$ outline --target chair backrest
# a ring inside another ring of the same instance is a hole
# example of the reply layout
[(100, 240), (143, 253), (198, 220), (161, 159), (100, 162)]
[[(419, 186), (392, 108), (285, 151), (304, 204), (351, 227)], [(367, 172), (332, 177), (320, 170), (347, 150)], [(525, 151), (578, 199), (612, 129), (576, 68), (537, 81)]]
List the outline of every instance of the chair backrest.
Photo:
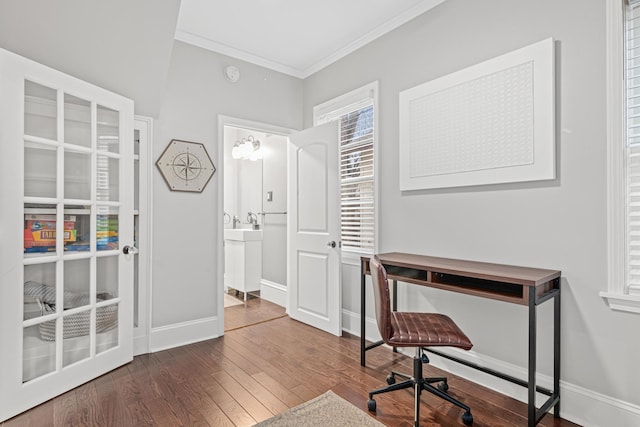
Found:
[(391, 336), (393, 331), (391, 320), (390, 296), (387, 273), (378, 256), (374, 255), (370, 260), (369, 265), (373, 284), (375, 303), (376, 318), (379, 331), (382, 337), (383, 341), (387, 342)]

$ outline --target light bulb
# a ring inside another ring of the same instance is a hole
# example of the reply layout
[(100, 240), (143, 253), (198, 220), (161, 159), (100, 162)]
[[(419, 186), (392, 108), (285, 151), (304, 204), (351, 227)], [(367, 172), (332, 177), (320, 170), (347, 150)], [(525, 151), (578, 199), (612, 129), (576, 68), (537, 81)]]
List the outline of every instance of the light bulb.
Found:
[(232, 153), (231, 151), (232, 158), (237, 159), (239, 159), (242, 155), (240, 147), (236, 145), (232, 148)]

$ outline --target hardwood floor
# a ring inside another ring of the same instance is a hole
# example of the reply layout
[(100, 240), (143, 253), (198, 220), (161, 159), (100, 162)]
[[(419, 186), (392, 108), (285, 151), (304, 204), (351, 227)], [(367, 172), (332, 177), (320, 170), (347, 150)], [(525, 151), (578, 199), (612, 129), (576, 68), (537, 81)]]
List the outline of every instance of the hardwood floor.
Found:
[[(286, 316), (285, 308), (249, 294), (247, 301), (240, 305), (236, 305), (225, 308), (225, 332), (267, 321), (280, 317)], [(242, 299), (243, 295), (241, 293), (238, 298)]]
[[(367, 368), (359, 366), (359, 340), (355, 336), (335, 337), (284, 316), (277, 316), (268, 321), (266, 314), (255, 325), (235, 327), (226, 332), (224, 337), (160, 352), (135, 357), (132, 362), (3, 423), (1, 427), (32, 426), (215, 426), (249, 426), (331, 390), (365, 412), (369, 390), (383, 386), (389, 369), (411, 372), (411, 359), (381, 347), (367, 352)], [(526, 426), (526, 405), (466, 380), (449, 375), (450, 393), (472, 407), (475, 427)], [(377, 420), (388, 426), (409, 427), (413, 424), (413, 399), (411, 391), (405, 390), (382, 395), (377, 398)], [(422, 397), (421, 427), (462, 426), (460, 409), (429, 394)], [(547, 415), (539, 425), (568, 427), (576, 424)], [(443, 373), (438, 369), (425, 365), (425, 373), (435, 376)], [(261, 301), (256, 311), (270, 312), (273, 308)], [(244, 313), (255, 320), (260, 315)]]

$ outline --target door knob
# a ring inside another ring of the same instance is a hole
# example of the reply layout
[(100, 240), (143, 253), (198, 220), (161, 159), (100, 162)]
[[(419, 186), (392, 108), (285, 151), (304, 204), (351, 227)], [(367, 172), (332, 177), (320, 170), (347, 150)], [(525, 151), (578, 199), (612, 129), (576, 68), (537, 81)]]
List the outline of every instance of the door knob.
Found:
[(134, 254), (138, 252), (136, 247), (133, 246), (128, 245), (124, 246), (122, 250), (123, 254), (127, 255), (130, 254)]
[(335, 241), (329, 241), (328, 243), (327, 241), (327, 246), (333, 248), (335, 248), (337, 245)]

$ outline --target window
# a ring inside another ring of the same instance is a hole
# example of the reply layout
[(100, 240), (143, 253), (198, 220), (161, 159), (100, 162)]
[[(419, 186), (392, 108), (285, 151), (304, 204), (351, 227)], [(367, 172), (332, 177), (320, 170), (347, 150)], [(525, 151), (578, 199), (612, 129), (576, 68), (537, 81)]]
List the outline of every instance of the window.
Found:
[(375, 251), (376, 222), (375, 193), (375, 167), (376, 105), (377, 81), (340, 97), (314, 107), (314, 123), (317, 125), (335, 120), (340, 120), (340, 142), (341, 214), (341, 236), (343, 252), (353, 252), (370, 254)]
[(608, 158), (608, 238), (609, 248), (608, 271), (608, 290), (601, 293), (611, 308), (615, 309), (640, 313), (640, 0), (607, 2), (607, 31), (608, 41), (607, 94), (608, 128), (607, 132)]

